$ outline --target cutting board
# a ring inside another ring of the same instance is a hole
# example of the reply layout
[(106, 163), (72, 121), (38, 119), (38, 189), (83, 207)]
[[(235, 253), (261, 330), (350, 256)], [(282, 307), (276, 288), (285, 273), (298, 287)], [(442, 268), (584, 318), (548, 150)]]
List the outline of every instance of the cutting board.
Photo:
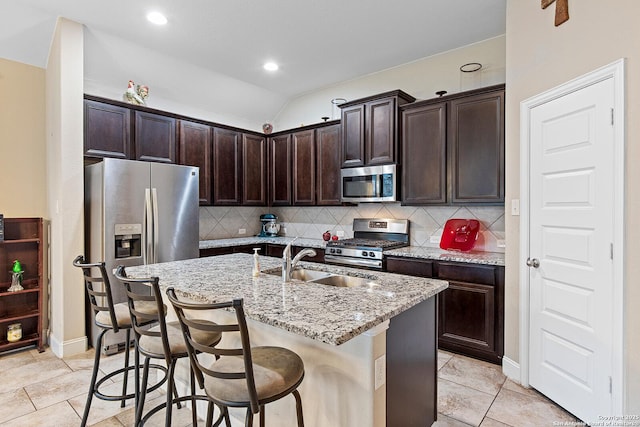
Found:
[(440, 242), (440, 248), (447, 250), (454, 249), (454, 250), (469, 251), (473, 248), (477, 239), (480, 226), (479, 220), (473, 219), (449, 219), (445, 224), (443, 233)]

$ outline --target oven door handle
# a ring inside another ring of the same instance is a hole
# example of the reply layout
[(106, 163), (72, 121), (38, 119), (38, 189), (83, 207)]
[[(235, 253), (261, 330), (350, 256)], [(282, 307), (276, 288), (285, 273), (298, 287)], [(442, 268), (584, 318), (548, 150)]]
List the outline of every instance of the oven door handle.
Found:
[(359, 265), (369, 267), (373, 267), (382, 268), (382, 260), (369, 260), (353, 258), (349, 258), (337, 256), (329, 255), (325, 255), (325, 261), (332, 261), (339, 264), (344, 265)]

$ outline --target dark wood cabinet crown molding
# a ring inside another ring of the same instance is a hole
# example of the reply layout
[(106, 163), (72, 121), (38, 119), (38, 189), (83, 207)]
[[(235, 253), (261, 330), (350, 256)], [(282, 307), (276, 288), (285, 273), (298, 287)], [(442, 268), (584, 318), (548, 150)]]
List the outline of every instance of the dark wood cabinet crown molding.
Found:
[(350, 107), (354, 105), (367, 103), (373, 101), (386, 98), (399, 98), (399, 105), (407, 103), (413, 103), (416, 99), (416, 98), (403, 91), (398, 89), (361, 98), (345, 102), (346, 103), (339, 104), (339, 107), (342, 108)]

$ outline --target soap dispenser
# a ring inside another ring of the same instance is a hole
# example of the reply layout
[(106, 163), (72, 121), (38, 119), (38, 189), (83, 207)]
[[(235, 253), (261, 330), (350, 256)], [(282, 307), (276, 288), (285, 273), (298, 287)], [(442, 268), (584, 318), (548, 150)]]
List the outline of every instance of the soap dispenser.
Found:
[(253, 277), (258, 277), (260, 274), (260, 265), (258, 252), (261, 248), (253, 248), (254, 254), (253, 253), (254, 260), (253, 269), (252, 273)]

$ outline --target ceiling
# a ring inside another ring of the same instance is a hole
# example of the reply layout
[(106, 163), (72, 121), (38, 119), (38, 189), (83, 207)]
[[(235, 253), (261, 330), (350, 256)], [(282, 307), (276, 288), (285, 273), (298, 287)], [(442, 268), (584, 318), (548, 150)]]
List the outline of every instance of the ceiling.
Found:
[[(84, 24), (85, 92), (110, 97), (120, 96), (130, 78), (150, 86), (152, 97), (171, 99), (183, 97), (204, 111), (212, 105), (225, 105), (225, 113), (261, 121), (274, 116), (291, 99), (311, 91), (504, 34), (505, 28), (506, 0), (215, 0), (134, 0), (0, 0), (0, 57), (45, 68), (57, 16)], [(148, 23), (144, 16), (154, 9), (167, 15), (168, 24), (161, 27)], [(276, 61), (281, 67), (277, 72), (267, 72), (261, 66), (268, 60)], [(101, 84), (111, 85), (113, 94), (91, 88)], [(255, 104), (247, 104), (246, 98), (255, 100)], [(242, 103), (233, 101), (239, 97), (244, 98)]]

